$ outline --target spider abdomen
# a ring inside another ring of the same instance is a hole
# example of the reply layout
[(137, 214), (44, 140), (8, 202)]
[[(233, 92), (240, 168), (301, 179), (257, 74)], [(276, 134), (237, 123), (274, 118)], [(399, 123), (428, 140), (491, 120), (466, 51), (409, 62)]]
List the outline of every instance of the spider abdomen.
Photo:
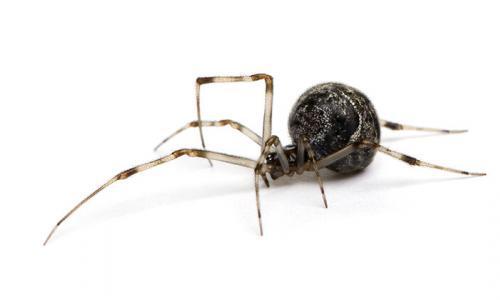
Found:
[[(352, 143), (364, 141), (379, 143), (380, 139), (380, 127), (377, 114), (369, 99), (361, 92), (349, 86), (343, 84), (330, 82), (314, 86), (302, 94), (293, 107), (289, 117), (288, 127), (290, 135), (294, 143), (298, 142), (301, 136), (308, 140), (318, 160), (342, 149)], [(341, 173), (348, 173), (358, 171), (367, 167), (373, 159), (376, 150), (370, 149), (360, 149), (337, 161), (327, 166), (331, 170)]]

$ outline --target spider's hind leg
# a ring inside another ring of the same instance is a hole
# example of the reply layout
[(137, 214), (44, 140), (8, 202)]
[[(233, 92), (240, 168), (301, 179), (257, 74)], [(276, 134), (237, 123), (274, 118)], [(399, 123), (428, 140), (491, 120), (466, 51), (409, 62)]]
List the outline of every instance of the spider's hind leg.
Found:
[(440, 170), (448, 172), (457, 173), (462, 175), (475, 176), (483, 176), (487, 173), (474, 172), (470, 172), (447, 167), (439, 165), (426, 162), (413, 157), (390, 149), (379, 144), (368, 141), (363, 141), (349, 145), (338, 151), (322, 159), (318, 163), (319, 168), (325, 167), (345, 157), (358, 149), (363, 148), (371, 148), (404, 162), (410, 165), (431, 168)]
[(487, 173), (474, 172), (470, 172), (447, 167), (442, 166), (430, 163), (417, 159), (416, 158), (390, 149), (379, 144), (368, 141), (363, 141), (361, 142), (353, 143), (334, 153), (328, 156), (323, 158), (318, 162), (318, 166), (321, 168), (325, 167), (345, 157), (358, 149), (363, 148), (371, 148), (381, 152), (410, 165), (435, 169), (448, 172), (471, 176), (483, 176)]
[(448, 134), (452, 134), (463, 133), (467, 132), (467, 130), (454, 130), (442, 129), (426, 127), (422, 127), (403, 124), (398, 123), (385, 120), (381, 119), (379, 119), (380, 126), (393, 130), (397, 131), (402, 130), (419, 131), (428, 132), (432, 132)]
[(406, 163), (413, 166), (417, 166), (431, 168), (440, 170), (448, 172), (457, 173), (462, 175), (473, 176), (485, 176), (487, 173), (465, 171), (438, 165), (436, 164), (426, 162), (405, 154), (392, 150), (381, 145), (370, 142), (361, 142), (362, 147), (364, 146), (371, 147), (381, 152)]

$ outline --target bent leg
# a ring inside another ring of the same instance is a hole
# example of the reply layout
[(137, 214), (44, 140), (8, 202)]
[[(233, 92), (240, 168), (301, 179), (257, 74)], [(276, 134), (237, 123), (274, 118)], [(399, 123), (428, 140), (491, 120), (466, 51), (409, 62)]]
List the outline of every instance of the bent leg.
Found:
[(205, 77), (199, 77), (196, 81), (196, 101), (198, 121), (202, 126), (199, 126), (200, 138), (204, 150), (205, 148), (205, 142), (203, 134), (200, 102), (200, 95), (201, 85), (205, 84), (218, 83), (245, 82), (250, 82), (264, 80), (266, 85), (265, 90), (265, 97), (264, 118), (263, 122), (262, 147), (262, 151), (264, 146), (264, 142), (268, 140), (271, 136), (272, 128), (272, 113), (273, 91), (273, 77), (267, 74), (256, 74), (248, 76), (227, 76)]
[[(249, 128), (238, 122), (228, 119), (223, 120), (215, 121), (201, 121), (201, 126), (208, 127), (222, 127), (228, 125), (244, 134), (246, 136), (259, 145), (262, 143), (262, 138), (257, 134)], [(154, 151), (158, 150), (165, 143), (175, 136), (190, 128), (195, 128), (200, 126), (200, 121), (193, 121), (188, 123), (184, 126), (177, 130), (165, 139), (159, 144), (154, 148)]]

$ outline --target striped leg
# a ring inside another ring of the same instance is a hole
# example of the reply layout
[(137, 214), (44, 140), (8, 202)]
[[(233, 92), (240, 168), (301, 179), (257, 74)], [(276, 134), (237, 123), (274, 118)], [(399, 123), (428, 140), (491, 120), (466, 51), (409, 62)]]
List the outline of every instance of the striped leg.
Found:
[[(304, 148), (307, 150), (308, 154), (308, 158), (312, 165), (319, 185), (323, 200), (325, 208), (328, 208), (328, 205), (325, 193), (322, 179), (319, 172), (319, 168), (317, 162), (315, 158), (315, 155), (308, 141), (304, 138), (302, 138), (299, 142), (298, 148), (299, 146), (298, 155), (301, 155), (302, 152), (302, 158), (303, 156)], [(300, 172), (303, 167), (299, 165), (302, 161), (298, 159), (297, 165)], [(303, 162), (303, 157), (302, 160)]]
[[(207, 77), (199, 77), (196, 81), (196, 101), (198, 121), (202, 126), (199, 126), (200, 137), (203, 149), (207, 148), (206, 147), (202, 129), (203, 125), (201, 116), (200, 99), (200, 93), (201, 85), (205, 84), (214, 83), (244, 82), (249, 82), (261, 80), (264, 80), (266, 84), (265, 95), (265, 103), (263, 127), (262, 141), (268, 141), (267, 140), (271, 137), (272, 125), (272, 111), (273, 89), (273, 80), (272, 76), (265, 74), (255, 74), (248, 76), (229, 76)], [(262, 142), (262, 151), (264, 146)], [(211, 161), (209, 160), (210, 164), (212, 165)]]
[(393, 130), (407, 130), (416, 131), (433, 132), (450, 134), (463, 133), (467, 132), (467, 130), (453, 130), (441, 129), (424, 127), (420, 127), (409, 125), (402, 124), (384, 120), (380, 119), (379, 120), (380, 126)]
[[(262, 142), (262, 138), (252, 130), (242, 124), (232, 120), (224, 119), (226, 120), (212, 121), (201, 121), (201, 125), (205, 127), (222, 127), (228, 125), (233, 128), (239, 131), (245, 135), (260, 146)], [(188, 123), (184, 126), (177, 130), (165, 139), (153, 149), (156, 151), (164, 144), (172, 138), (177, 135), (190, 128), (200, 127), (199, 125), (199, 121), (193, 121)]]
[(326, 157), (324, 157), (317, 162), (317, 166), (321, 169), (326, 167), (331, 164), (345, 157), (353, 152), (358, 149), (359, 146), (352, 144), (351, 144), (336, 152)]
[(363, 141), (349, 145), (342, 149), (328, 156), (321, 159), (318, 163), (319, 168), (323, 168), (340, 159), (348, 155), (356, 150), (360, 148), (364, 148), (369, 147), (402, 161), (410, 165), (431, 168), (454, 173), (471, 176), (483, 176), (487, 173), (470, 172), (447, 167), (442, 166), (426, 162), (396, 151), (390, 149), (379, 144), (367, 141)]
[(447, 167), (442, 166), (426, 162), (396, 151), (392, 150), (381, 145), (370, 142), (360, 142), (361, 147), (371, 147), (379, 151), (392, 157), (407, 163), (408, 164), (413, 166), (417, 166), (431, 168), (454, 173), (471, 176), (485, 176), (487, 173), (471, 172), (465, 171)]
[(249, 168), (255, 168), (257, 164), (254, 160), (246, 158), (222, 153), (203, 150), (191, 149), (181, 149), (161, 158), (145, 163), (119, 173), (113, 177), (100, 187), (80, 202), (58, 221), (49, 234), (44, 243), (45, 246), (57, 228), (69, 217), (84, 204), (98, 193), (117, 181), (126, 179), (135, 174), (163, 164), (185, 155), (192, 157), (197, 157), (211, 159), (237, 165)]
[(288, 160), (281, 145), (280, 139), (276, 136), (272, 136), (264, 143), (262, 152), (258, 160), (254, 170), (255, 174), (255, 185), (256, 201), (258, 221), (259, 223), (260, 234), (262, 237), (263, 233), (262, 218), (260, 202), (259, 183), (259, 177), (265, 176), (265, 160), (267, 156), (271, 153), (271, 148), (274, 146), (276, 149), (281, 166), (286, 175), (289, 171), (289, 167)]

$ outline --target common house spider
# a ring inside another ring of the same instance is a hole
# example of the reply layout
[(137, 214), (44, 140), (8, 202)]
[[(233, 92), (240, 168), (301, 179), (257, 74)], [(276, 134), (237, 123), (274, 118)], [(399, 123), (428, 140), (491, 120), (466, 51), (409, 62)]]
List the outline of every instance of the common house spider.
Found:
[[(171, 138), (189, 128), (198, 128), (203, 149), (180, 149), (160, 158), (134, 167), (117, 174), (80, 202), (58, 221), (44, 242), (44, 246), (59, 226), (79, 208), (98, 193), (117, 181), (126, 179), (135, 174), (163, 164), (183, 156), (206, 158), (212, 166), (212, 160), (234, 164), (254, 170), (257, 213), (260, 235), (263, 235), (261, 208), (259, 194), (259, 181), (261, 177), (269, 188), (268, 175), (274, 180), (285, 175), (291, 176), (305, 172), (314, 172), (322, 195), (324, 206), (328, 206), (319, 169), (326, 168), (339, 173), (352, 173), (365, 169), (372, 161), (377, 152), (381, 152), (413, 166), (425, 167), (472, 176), (482, 176), (487, 174), (463, 171), (426, 162), (380, 145), (381, 127), (397, 130), (411, 130), (444, 133), (461, 133), (465, 130), (448, 130), (405, 125), (379, 119), (373, 105), (365, 95), (356, 89), (343, 84), (330, 82), (317, 85), (312, 87), (302, 94), (292, 109), (288, 123), (292, 144), (284, 146), (276, 135), (272, 135), (273, 77), (266, 74), (256, 74), (249, 76), (199, 77), (196, 81), (196, 94), (197, 120), (190, 122), (162, 141), (155, 149), (157, 149)], [(265, 80), (265, 105), (262, 137), (247, 127), (233, 120), (207, 121), (202, 119), (200, 107), (200, 89), (202, 85), (214, 83), (250, 82)], [(237, 130), (262, 147), (257, 160), (224, 153), (206, 150), (202, 127), (220, 127), (228, 125)]]

